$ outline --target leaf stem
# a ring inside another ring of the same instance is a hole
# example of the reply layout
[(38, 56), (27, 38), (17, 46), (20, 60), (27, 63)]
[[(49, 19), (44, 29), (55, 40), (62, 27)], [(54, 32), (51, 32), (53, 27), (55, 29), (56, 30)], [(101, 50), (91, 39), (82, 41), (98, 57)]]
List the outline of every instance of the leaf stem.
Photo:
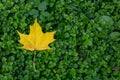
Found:
[(35, 62), (36, 50), (34, 51), (33, 62), (33, 66), (35, 73), (36, 71)]

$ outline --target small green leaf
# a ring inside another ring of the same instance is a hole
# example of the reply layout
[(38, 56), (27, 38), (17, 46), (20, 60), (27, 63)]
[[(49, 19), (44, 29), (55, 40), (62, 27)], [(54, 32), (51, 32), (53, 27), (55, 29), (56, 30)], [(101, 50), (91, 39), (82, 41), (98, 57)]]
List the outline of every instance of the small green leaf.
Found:
[(3, 4), (0, 3), (0, 9), (3, 9), (4, 8)]
[(92, 45), (92, 41), (90, 39), (86, 39), (83, 43), (84, 46)]
[(29, 13), (29, 14), (35, 16), (33, 17), (37, 17), (39, 15), (39, 11), (35, 9), (32, 9)]
[(114, 22), (111, 17), (107, 16), (103, 15), (105, 16), (101, 16), (99, 19), (99, 23), (103, 25), (107, 24), (112, 25), (113, 25)]
[(115, 44), (117, 43), (113, 44), (113, 46), (112, 46), (114, 50), (119, 51), (120, 53), (120, 44)]
[(47, 4), (44, 0), (43, 2), (39, 4), (38, 9), (41, 11), (45, 11), (47, 8)]
[(120, 39), (120, 33), (118, 32), (112, 32), (110, 35), (111, 39), (115, 41), (119, 41)]

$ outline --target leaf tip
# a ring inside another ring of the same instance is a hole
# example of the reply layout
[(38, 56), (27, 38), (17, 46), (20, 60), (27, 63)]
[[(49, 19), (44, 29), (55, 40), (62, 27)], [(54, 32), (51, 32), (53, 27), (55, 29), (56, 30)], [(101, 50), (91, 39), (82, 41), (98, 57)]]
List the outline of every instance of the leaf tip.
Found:
[(37, 18), (35, 18), (35, 23), (37, 23)]

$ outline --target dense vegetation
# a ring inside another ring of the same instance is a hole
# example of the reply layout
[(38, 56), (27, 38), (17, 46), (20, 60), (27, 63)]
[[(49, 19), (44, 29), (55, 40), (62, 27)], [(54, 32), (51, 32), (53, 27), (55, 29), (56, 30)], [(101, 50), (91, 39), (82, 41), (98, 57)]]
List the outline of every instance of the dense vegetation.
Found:
[[(120, 0), (43, 0), (0, 0), (0, 80), (119, 80), (120, 78)], [(57, 40), (49, 45), (54, 49), (51, 50), (37, 51), (35, 63), (37, 71), (35, 71), (32, 64), (33, 62), (33, 52), (18, 48), (23, 45), (18, 42), (19, 38), (18, 33), (17, 35), (16, 29), (23, 33), (29, 34), (29, 26), (34, 23), (34, 18), (37, 18), (39, 22), (42, 27), (44, 32), (52, 31), (56, 30), (55, 39)]]

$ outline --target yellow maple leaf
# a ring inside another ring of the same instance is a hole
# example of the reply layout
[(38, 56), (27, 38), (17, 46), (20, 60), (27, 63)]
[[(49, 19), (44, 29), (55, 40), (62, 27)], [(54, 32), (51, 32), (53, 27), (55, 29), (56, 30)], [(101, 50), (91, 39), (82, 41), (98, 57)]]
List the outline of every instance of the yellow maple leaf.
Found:
[(31, 26), (30, 27), (30, 31), (29, 35), (23, 34), (18, 31), (17, 31), (20, 37), (20, 38), (19, 42), (24, 45), (23, 46), (22, 48), (33, 51), (34, 50), (41, 50), (52, 49), (48, 46), (51, 42), (55, 41), (54, 36), (54, 35), (56, 31), (43, 33), (42, 30), (42, 29), (38, 22), (37, 23), (37, 19), (35, 19), (35, 21), (33, 25)]

